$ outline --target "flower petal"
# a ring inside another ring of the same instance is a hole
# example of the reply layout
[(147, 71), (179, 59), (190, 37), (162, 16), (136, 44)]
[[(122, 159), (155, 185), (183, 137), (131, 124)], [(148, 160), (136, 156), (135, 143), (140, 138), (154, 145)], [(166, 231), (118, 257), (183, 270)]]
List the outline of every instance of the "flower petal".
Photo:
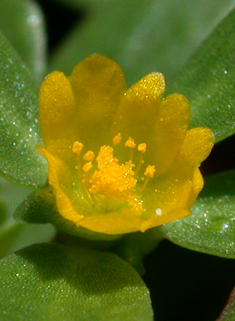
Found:
[(193, 173), (183, 180), (173, 178), (165, 177), (161, 180), (155, 185), (156, 189), (154, 194), (148, 193), (150, 194), (146, 196), (147, 212), (152, 213), (152, 217), (144, 222), (141, 227), (141, 231), (173, 221), (182, 218), (191, 214), (191, 210), (190, 210), (203, 186), (203, 180), (199, 170), (196, 168)]
[(202, 127), (196, 127), (188, 130), (184, 141), (182, 146), (169, 172), (175, 172), (175, 176), (176, 175), (183, 177), (187, 175), (195, 168), (199, 167), (202, 161), (206, 159), (210, 153), (215, 141), (214, 135), (212, 131), (208, 128)]
[(56, 71), (47, 76), (41, 86), (39, 94), (39, 112), (40, 126), (45, 148), (54, 155), (67, 159), (68, 155), (72, 154), (71, 148), (68, 148), (75, 140), (77, 136), (76, 115), (75, 101), (71, 85), (67, 77), (62, 72)]
[(140, 231), (142, 225), (144, 221), (142, 218), (125, 213), (121, 214), (118, 213), (108, 214), (105, 213), (101, 215), (86, 216), (79, 222), (81, 226), (95, 232), (107, 234), (111, 235), (114, 234), (120, 234), (129, 233), (133, 232)]
[(156, 121), (154, 125), (151, 133), (147, 142), (148, 148), (147, 147), (146, 159), (148, 156), (148, 162), (155, 165), (156, 173), (155, 171), (155, 176), (159, 176), (169, 168), (181, 146), (185, 137), (190, 120), (190, 108), (189, 104), (187, 100), (183, 95), (177, 94), (171, 94), (163, 101), (160, 107), (159, 114)]
[(200, 164), (209, 154), (214, 142), (214, 136), (210, 129), (206, 128), (194, 128), (189, 130), (188, 130), (182, 146), (179, 152), (168, 171), (155, 179), (151, 186), (146, 191), (143, 197), (147, 206), (147, 212), (152, 214), (152, 218), (143, 224), (142, 228), (143, 230), (172, 221), (190, 214), (190, 210), (203, 186), (203, 180), (200, 172), (198, 168)]
[(139, 81), (130, 87), (123, 96), (114, 118), (112, 126), (112, 134), (115, 135), (120, 132), (126, 141), (131, 136), (137, 143), (137, 144), (145, 142), (156, 119), (159, 112), (159, 107), (161, 103), (161, 99), (165, 89), (165, 83), (163, 75), (160, 73), (150, 73)]
[[(48, 163), (48, 177), (49, 183), (53, 188), (53, 192), (56, 198), (56, 203), (58, 211), (64, 218), (75, 223), (77, 226), (79, 221), (84, 217), (74, 210), (72, 202), (72, 196), (71, 192), (72, 182), (74, 178), (74, 175), (71, 175), (70, 171), (67, 167), (65, 163), (61, 160), (57, 158), (52, 155), (45, 149), (38, 145), (37, 148), (43, 156), (47, 159)], [(67, 196), (64, 190), (66, 189), (70, 197)]]
[(77, 124), (79, 131), (79, 140), (89, 148), (96, 151), (98, 144), (101, 144), (100, 139), (106, 137), (114, 113), (119, 103), (121, 96), (126, 88), (124, 76), (122, 71), (118, 65), (113, 61), (104, 56), (96, 54), (93, 54), (77, 65), (73, 70), (70, 80), (73, 88), (76, 101), (76, 105), (78, 109)]

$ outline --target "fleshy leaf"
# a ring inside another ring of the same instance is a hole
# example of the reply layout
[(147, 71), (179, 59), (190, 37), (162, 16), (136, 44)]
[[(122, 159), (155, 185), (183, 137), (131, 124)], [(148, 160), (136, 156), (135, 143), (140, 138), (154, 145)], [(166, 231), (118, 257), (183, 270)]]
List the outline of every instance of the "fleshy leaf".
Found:
[(1, 199), (0, 204), (0, 225), (6, 220), (7, 216), (6, 211), (6, 207), (5, 207), (3, 202), (2, 201)]
[(232, 292), (231, 292), (226, 305), (224, 309), (219, 317), (216, 321), (234, 321), (235, 319), (235, 287)]
[(198, 199), (192, 209), (192, 214), (188, 217), (163, 225), (162, 230), (166, 238), (179, 245), (190, 249), (218, 256), (230, 258), (235, 258), (235, 196), (234, 192), (235, 180), (235, 170), (217, 174), (210, 177), (206, 178), (204, 188)]
[(153, 320), (149, 292), (140, 277), (132, 267), (114, 254), (90, 250), (86, 248), (77, 247), (72, 249), (61, 245), (51, 243), (34, 245), (19, 251), (3, 259), (0, 263), (0, 316), (2, 321), (9, 320), (19, 321), (50, 320), (67, 321), (71, 320), (88, 321), (92, 320), (101, 321), (107, 320), (117, 321), (121, 320), (130, 321), (136, 320), (147, 321)]
[(37, 115), (37, 92), (36, 87), (30, 73), (18, 55), (3, 36), (0, 34), (0, 126), (0, 172), (6, 178), (19, 184), (33, 188), (44, 184), (46, 180), (46, 162), (36, 150), (34, 145), (41, 144)]
[(46, 62), (45, 63), (46, 55), (46, 42), (45, 37), (43, 16), (41, 11), (36, 2), (29, 0), (25, 1), (21, 0), (15, 0), (11, 1), (7, 0), (0, 0), (0, 28), (2, 32), (12, 45), (33, 73), (36, 80), (40, 82), (45, 72)]
[[(201, 2), (193, 0), (170, 1), (148, 0), (121, 0), (117, 1), (103, 0), (59, 0), (65, 4), (87, 9), (88, 13), (84, 20), (75, 27), (54, 54), (51, 63), (50, 70), (62, 70), (69, 75), (75, 64), (94, 52), (103, 54), (116, 61), (121, 65), (127, 77), (127, 81), (129, 85), (149, 72), (158, 71), (163, 73), (168, 81), (174, 77), (196, 48), (233, 5), (230, 0), (218, 1), (210, 0), (204, 1), (202, 6)], [(177, 93), (185, 94), (176, 90)]]
[(215, 135), (217, 142), (235, 133), (235, 104), (234, 100), (235, 72), (235, 67), (234, 63), (235, 57), (235, 35), (234, 31), (235, 23), (235, 10), (233, 10), (218, 26), (205, 42), (199, 48), (174, 82), (170, 89), (171, 93), (175, 91), (184, 93), (191, 105), (192, 117), (191, 124), (193, 127), (199, 125), (211, 128)]
[(10, 219), (6, 221), (1, 225), (0, 234), (0, 245), (1, 243), (0, 252), (0, 258), (4, 257), (5, 254), (6, 256), (7, 251), (11, 245), (16, 236), (17, 236), (22, 229), (23, 227), (24, 226), (16, 222), (12, 219)]

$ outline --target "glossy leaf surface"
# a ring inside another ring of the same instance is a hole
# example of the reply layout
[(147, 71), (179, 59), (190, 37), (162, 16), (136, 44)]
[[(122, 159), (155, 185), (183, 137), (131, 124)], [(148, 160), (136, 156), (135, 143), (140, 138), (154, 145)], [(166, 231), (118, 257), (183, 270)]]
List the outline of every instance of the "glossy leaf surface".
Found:
[(117, 321), (121, 320), (130, 321), (136, 320), (147, 321), (153, 320), (149, 294), (148, 290), (139, 276), (131, 266), (123, 261), (114, 254), (94, 251), (78, 247), (73, 249), (60, 245), (51, 243), (34, 245), (17, 252), (3, 259), (0, 263), (0, 317), (2, 321), (9, 320), (19, 321), (24, 320), (33, 321), (37, 320), (86, 321), (94, 320), (98, 321), (108, 320)]
[(44, 21), (42, 13), (36, 2), (31, 0), (0, 0), (0, 29), (5, 36), (10, 42), (15, 49), (32, 72), (36, 80), (40, 82), (45, 74), (46, 62), (46, 39)]
[(86, 14), (84, 20), (76, 26), (64, 40), (52, 58), (50, 70), (62, 70), (69, 75), (74, 65), (92, 53), (98, 53), (103, 54), (116, 61), (122, 68), (127, 78), (128, 86), (149, 72), (156, 71), (163, 72), (167, 82), (171, 81), (199, 44), (209, 34), (212, 29), (226, 14), (235, 2), (230, 0), (219, 1), (207, 0), (200, 2), (192, 0), (171, 1), (159, 0), (104, 0), (100, 1), (88, 0), (56, 0), (65, 4), (84, 9)]
[(171, 92), (175, 91), (183, 93), (187, 97), (190, 102), (192, 111), (192, 119), (191, 123), (192, 127), (199, 126), (205, 126), (211, 128), (215, 135), (217, 142), (235, 133), (235, 97), (234, 93), (235, 79), (235, 35), (234, 31), (235, 25), (235, 10), (233, 10), (218, 26), (205, 42), (199, 48), (177, 78), (170, 89)]
[(37, 116), (37, 91), (33, 80), (31, 74), (18, 55), (10, 45), (3, 35), (0, 34), (0, 123), (0, 171), (4, 177), (19, 184), (33, 188), (44, 184), (46, 180), (46, 163), (34, 147), (41, 143)]

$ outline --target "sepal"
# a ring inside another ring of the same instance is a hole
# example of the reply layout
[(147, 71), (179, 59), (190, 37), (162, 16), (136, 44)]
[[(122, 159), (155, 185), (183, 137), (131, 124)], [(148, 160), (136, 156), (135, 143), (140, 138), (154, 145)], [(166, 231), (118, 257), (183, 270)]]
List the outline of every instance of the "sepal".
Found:
[(58, 230), (61, 230), (71, 235), (76, 236), (90, 240), (98, 240), (111, 241), (120, 239), (123, 235), (108, 235), (100, 233), (93, 232), (86, 229), (82, 227), (78, 227), (72, 222), (64, 218), (58, 213), (56, 205), (55, 197), (52, 191), (51, 187), (48, 186), (35, 191), (26, 198), (17, 208), (14, 214), (15, 221), (17, 221), (34, 224), (41, 224), (50, 223), (54, 225)]

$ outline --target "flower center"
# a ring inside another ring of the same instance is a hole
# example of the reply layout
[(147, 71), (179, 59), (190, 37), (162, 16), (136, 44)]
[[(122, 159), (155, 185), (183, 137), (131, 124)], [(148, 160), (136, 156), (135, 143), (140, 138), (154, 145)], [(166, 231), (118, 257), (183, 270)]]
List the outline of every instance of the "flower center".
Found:
[[(76, 167), (85, 197), (90, 200), (95, 201), (100, 200), (100, 197), (104, 196), (109, 199), (127, 203), (129, 208), (139, 215), (144, 211), (141, 200), (139, 198), (139, 194), (143, 192), (149, 181), (154, 175), (155, 170), (155, 166), (151, 165), (148, 165), (144, 173), (145, 178), (142, 178), (143, 182), (141, 187), (137, 188), (137, 175), (139, 172), (143, 163), (143, 156), (146, 151), (147, 145), (143, 143), (136, 145), (133, 139), (130, 136), (124, 145), (130, 149), (130, 159), (123, 164), (120, 164), (118, 159), (114, 155), (114, 148), (116, 145), (121, 143), (122, 137), (119, 132), (112, 140), (112, 146), (106, 145), (102, 145), (96, 159), (93, 151), (89, 150), (82, 156), (82, 153), (84, 146), (81, 142), (75, 141), (71, 150), (77, 155), (77, 163)], [(139, 154), (139, 159), (136, 166), (133, 161), (135, 151), (137, 150)], [(92, 169), (96, 161), (96, 170)], [(85, 161), (82, 165), (81, 157)]]

